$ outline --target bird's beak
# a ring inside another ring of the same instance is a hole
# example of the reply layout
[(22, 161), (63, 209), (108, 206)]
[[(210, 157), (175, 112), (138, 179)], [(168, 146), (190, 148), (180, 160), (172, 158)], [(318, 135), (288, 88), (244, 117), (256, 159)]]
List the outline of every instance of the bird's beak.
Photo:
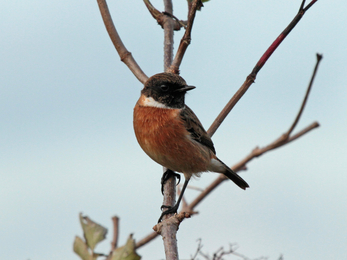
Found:
[(189, 86), (187, 85), (181, 88), (176, 90), (176, 92), (186, 92), (196, 88), (195, 86)]

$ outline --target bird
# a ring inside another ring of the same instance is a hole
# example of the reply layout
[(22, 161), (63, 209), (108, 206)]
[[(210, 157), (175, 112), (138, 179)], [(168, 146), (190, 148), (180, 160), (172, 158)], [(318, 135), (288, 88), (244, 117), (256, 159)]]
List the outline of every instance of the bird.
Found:
[(172, 175), (178, 176), (175, 172), (183, 173), (185, 180), (179, 197), (176, 203), (172, 208), (163, 204), (162, 208), (169, 208), (162, 212), (158, 222), (160, 222), (163, 216), (172, 213), (177, 213), (179, 205), (189, 181), (193, 175), (199, 177), (202, 172), (214, 172), (223, 174), (243, 190), (250, 186), (236, 173), (216, 156), (216, 151), (213, 143), (210, 137), (195, 114), (185, 103), (185, 94), (196, 87), (187, 85), (186, 81), (179, 75), (166, 72), (156, 74), (149, 78), (145, 83), (140, 96), (134, 108), (133, 117), (133, 124), (135, 135), (140, 146), (147, 155), (153, 160), (167, 169), (162, 178), (162, 186), (165, 182)]

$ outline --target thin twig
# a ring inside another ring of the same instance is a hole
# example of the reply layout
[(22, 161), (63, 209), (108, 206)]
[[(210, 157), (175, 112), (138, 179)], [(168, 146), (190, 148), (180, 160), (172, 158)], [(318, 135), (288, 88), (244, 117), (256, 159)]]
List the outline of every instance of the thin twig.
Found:
[(143, 246), (149, 242), (151, 241), (159, 235), (155, 232), (153, 232), (151, 233), (139, 241), (137, 242), (135, 247), (138, 248), (142, 247)]
[(113, 218), (112, 216), (113, 228), (113, 239), (111, 243), (111, 251), (112, 251), (117, 248), (118, 244), (119, 230), (119, 217), (115, 216)]
[(179, 74), (179, 67), (181, 63), (186, 50), (191, 41), (191, 33), (193, 24), (195, 17), (196, 11), (202, 4), (201, 0), (193, 0), (188, 16), (188, 21), (185, 33), (182, 38), (179, 45), (178, 50), (172, 63), (170, 67), (167, 71), (175, 74)]
[(287, 133), (288, 137), (291, 134), (298, 122), (301, 116), (307, 101), (309, 93), (312, 87), (314, 79), (316, 75), (318, 68), (320, 62), (323, 57), (322, 55), (317, 53), (316, 55), (317, 59), (317, 60), (312, 76), (308, 87), (303, 101), (299, 112), (291, 127), (290, 128)]
[(194, 255), (195, 256), (192, 256), (190, 260), (195, 260), (195, 259), (201, 250), (202, 246), (203, 247), (201, 243), (201, 239), (198, 239), (199, 242), (198, 245), (197, 249)]
[(286, 37), (297, 24), (301, 19), (305, 13), (317, 0), (312, 0), (308, 6), (304, 8), (305, 1), (303, 1), (299, 10), (297, 14), (291, 22), (285, 29), (276, 39), (267, 50), (260, 59), (255, 66), (252, 71), (247, 77), (243, 84), (230, 100), (224, 108), (217, 117), (210, 127), (207, 132), (211, 136), (213, 135), (229, 113), (236, 104), (242, 97), (249, 88), (251, 84), (255, 81), (257, 74), (272, 54)]
[(163, 15), (160, 11), (155, 8), (149, 0), (144, 0), (144, 2), (148, 10), (154, 19), (156, 19), (158, 23), (162, 25), (160, 22), (161, 20), (162, 15)]
[(284, 30), (276, 39), (270, 46), (267, 50), (259, 60), (253, 70), (251, 74), (255, 78), (260, 69), (261, 69), (269, 58), (273, 53), (286, 37), (292, 30), (294, 28), (304, 15), (307, 10), (316, 2), (319, 0), (312, 0), (309, 5), (307, 5), (304, 9), (305, 0), (303, 0), (297, 14), (287, 27)]
[(115, 27), (107, 5), (106, 0), (97, 0), (101, 15), (103, 19), (105, 26), (110, 38), (114, 45), (121, 59), (121, 61), (125, 63), (139, 81), (144, 84), (148, 78), (137, 63), (130, 52), (127, 50), (119, 36), (117, 31)]

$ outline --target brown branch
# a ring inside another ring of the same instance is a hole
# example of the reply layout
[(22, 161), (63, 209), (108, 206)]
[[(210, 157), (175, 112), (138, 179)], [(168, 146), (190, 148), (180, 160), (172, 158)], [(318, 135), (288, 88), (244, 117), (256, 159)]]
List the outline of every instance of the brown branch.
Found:
[[(158, 229), (160, 225), (160, 231), (157, 229), (157, 233), (161, 235), (163, 239), (164, 248), (165, 252), (166, 260), (174, 260), (178, 259), (178, 249), (176, 235), (178, 228), (179, 223), (169, 221), (174, 217), (173, 214), (167, 214), (163, 219), (163, 221), (157, 225)], [(164, 22), (163, 26), (164, 30), (164, 71), (167, 71), (172, 62), (173, 54), (173, 39), (174, 33), (173, 29), (174, 21), (170, 16), (166, 15), (164, 17)], [(165, 182), (163, 193), (163, 205), (174, 206), (176, 202), (175, 197), (176, 199), (176, 180), (174, 176)], [(164, 6), (165, 12), (172, 14), (173, 12), (172, 0), (164, 0)], [(167, 170), (164, 166), (163, 170), (164, 172)], [(163, 210), (167, 210), (164, 207)]]
[(287, 133), (288, 137), (292, 132), (297, 124), (301, 116), (307, 101), (309, 93), (312, 87), (314, 79), (316, 75), (318, 68), (320, 62), (323, 57), (322, 55), (317, 53), (316, 56), (317, 60), (312, 76), (303, 101), (302, 105), (298, 114), (292, 125), (288, 131)]
[(162, 18), (160, 18), (164, 15), (163, 14), (153, 6), (149, 0), (144, 0), (144, 2), (148, 10), (154, 19), (156, 19), (158, 23), (159, 24), (163, 27), (161, 23), (162, 23)]
[(181, 212), (180, 214), (176, 214), (168, 218), (154, 226), (153, 228), (156, 233), (161, 235), (163, 239), (164, 246), (166, 258), (166, 260), (179, 260), (178, 253), (176, 234), (180, 224), (185, 218), (190, 218), (190, 214), (189, 213)]
[(136, 249), (141, 247), (148, 243), (158, 236), (157, 232), (153, 232), (151, 233), (136, 243), (135, 247)]
[[(165, 15), (163, 21), (164, 19), (163, 29), (164, 27), (164, 71), (167, 71), (170, 66), (172, 62), (173, 56), (173, 52), (174, 38), (173, 40), (174, 35), (173, 28), (174, 23), (173, 19), (169, 16)], [(164, 6), (165, 12), (173, 14), (173, 10), (172, 1), (170, 0), (164, 0)]]
[(248, 89), (253, 82), (254, 82), (255, 78), (250, 75), (248, 76), (247, 76), (246, 80), (243, 84), (239, 89), (229, 101), (220, 113), (216, 118), (210, 127), (207, 132), (210, 136), (214, 136), (213, 135), (221, 124), (232, 109), (241, 98)]
[(149, 0), (144, 0), (144, 2), (148, 10), (152, 16), (163, 29), (164, 27), (164, 16), (167, 15), (173, 18), (174, 20), (173, 30), (179, 31), (183, 26), (185, 29), (187, 21), (184, 21), (180, 20), (171, 13), (165, 12), (167, 11), (161, 12), (154, 7)]
[(305, 0), (303, 0), (299, 10), (297, 14), (291, 22), (286, 28), (276, 39), (267, 50), (260, 59), (255, 66), (252, 71), (247, 77), (245, 81), (238, 91), (234, 95), (227, 104), (217, 117), (210, 127), (207, 132), (211, 136), (213, 135), (229, 113), (236, 104), (239, 101), (250, 86), (255, 81), (257, 74), (272, 54), (286, 37), (297, 24), (301, 19), (305, 13), (317, 0), (312, 0), (311, 3), (304, 8)]
[(112, 217), (113, 227), (113, 239), (111, 243), (111, 251), (115, 250), (116, 249), (118, 245), (119, 229), (119, 218), (117, 216), (113, 216), (115, 217)]
[(137, 63), (130, 52), (127, 50), (119, 36), (117, 31), (115, 27), (107, 5), (106, 0), (97, 0), (101, 15), (103, 19), (105, 26), (110, 38), (114, 45), (121, 59), (121, 61), (125, 63), (139, 81), (144, 84), (145, 82), (148, 78)]
[(191, 7), (189, 10), (187, 27), (185, 33), (182, 38), (175, 57), (170, 67), (167, 71), (175, 74), (179, 74), (179, 67), (181, 63), (186, 50), (191, 41), (191, 33), (193, 24), (195, 17), (196, 11), (200, 6), (201, 8), (202, 4), (201, 0), (193, 0)]

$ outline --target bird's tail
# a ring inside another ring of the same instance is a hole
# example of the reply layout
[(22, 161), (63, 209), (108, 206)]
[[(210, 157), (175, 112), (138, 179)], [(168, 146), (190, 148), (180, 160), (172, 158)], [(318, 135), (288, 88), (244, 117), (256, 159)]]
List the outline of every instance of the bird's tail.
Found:
[[(245, 181), (236, 173), (229, 167), (217, 158), (211, 160), (214, 162), (212, 164), (214, 169), (211, 171), (216, 171), (223, 174), (229, 178), (231, 180), (238, 186), (243, 189), (249, 188), (249, 186), (246, 181)], [(217, 165), (219, 169), (215, 168)], [(218, 160), (218, 164), (217, 162)], [(214, 160), (216, 161), (213, 161)]]
[(238, 174), (234, 172), (231, 168), (227, 167), (225, 172), (222, 173), (229, 178), (231, 180), (237, 185), (241, 188), (245, 190), (247, 188), (249, 188), (249, 186), (246, 181), (241, 178)]

